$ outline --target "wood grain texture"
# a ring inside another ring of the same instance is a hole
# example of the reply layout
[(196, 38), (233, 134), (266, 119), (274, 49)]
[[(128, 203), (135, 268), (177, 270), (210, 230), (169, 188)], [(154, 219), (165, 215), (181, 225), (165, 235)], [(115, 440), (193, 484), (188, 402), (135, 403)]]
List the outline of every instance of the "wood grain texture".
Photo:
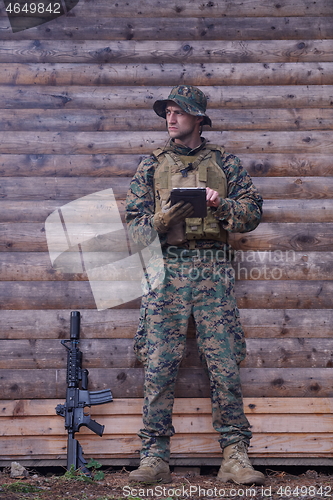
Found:
[[(333, 391), (330, 382), (333, 368), (241, 368), (241, 376), (242, 388), (244, 397), (316, 397), (323, 398), (332, 397)], [(64, 398), (66, 390), (66, 370), (61, 369), (43, 369), (43, 385), (40, 384), (40, 369), (3, 369), (2, 374), (2, 399)], [(101, 370), (93, 367), (89, 372), (89, 390), (98, 390), (110, 387), (115, 398), (143, 398), (143, 368), (105, 368)], [(176, 397), (201, 398), (201, 397), (210, 398), (210, 393), (208, 378), (203, 368), (180, 368), (175, 391)]]
[[(1, 62), (0, 52), (0, 85), (30, 85), (63, 86), (70, 85), (93, 86), (154, 85), (159, 86), (174, 85), (174, 81), (182, 81), (189, 85), (204, 86), (235, 85), (247, 85), (252, 86), (261, 85), (282, 86), (291, 85), (330, 85), (332, 82), (333, 66), (332, 62), (276, 62), (272, 61), (264, 62), (232, 62), (217, 61), (209, 62), (209, 57), (205, 63), (176, 61), (172, 62), (150, 62), (145, 64), (113, 62), (104, 62), (97, 65), (94, 61), (86, 63), (52, 62), (43, 64), (19, 62), (15, 63)], [(119, 57), (120, 61), (127, 58)]]
[[(20, 40), (60, 40), (65, 38), (75, 40), (173, 40), (183, 40), (185, 32), (189, 40), (220, 40), (223, 32), (223, 40), (284, 40), (288, 39), (299, 40), (305, 40), (317, 39), (320, 32), (322, 39), (332, 38), (332, 16), (320, 17), (317, 11), (312, 17), (304, 17), (304, 11), (297, 16), (281, 17), (274, 17), (270, 14), (264, 17), (252, 17), (250, 24), (247, 17), (239, 17), (239, 12), (232, 17), (220, 16), (219, 15), (211, 17), (209, 12), (197, 17), (184, 17), (175, 12), (176, 17), (160, 17), (160, 12), (154, 11), (155, 5), (152, 5), (152, 11), (144, 13), (147, 17), (143, 17), (142, 13), (129, 19), (124, 12), (123, 17), (117, 17), (116, 22), (110, 12), (109, 3), (105, 8), (104, 13), (100, 15), (90, 11), (89, 15), (85, 14), (82, 1), (75, 8), (75, 16), (68, 16), (53, 20), (47, 30), (44, 25), (35, 27), (34, 30), (25, 30), (20, 33)], [(13, 40), (13, 35), (8, 29), (8, 18), (0, 17), (1, 36), (3, 40)], [(186, 5), (187, 10), (190, 5)]]
[[(247, 355), (241, 366), (247, 368), (333, 368), (333, 340), (329, 338), (321, 339), (305, 339), (301, 338), (281, 339), (247, 339)], [(58, 339), (17, 339), (10, 342), (6, 340), (0, 340), (0, 369), (38, 369), (42, 370), (51, 369), (66, 369), (67, 353)], [(133, 368), (141, 366), (136, 359), (133, 348), (133, 339), (91, 339), (81, 342), (80, 347), (83, 354), (83, 363), (86, 368), (97, 368), (101, 370), (111, 368)], [(186, 351), (180, 367), (197, 369), (202, 367), (198, 354), (196, 340), (188, 338)]]
[[(232, 233), (229, 237), (229, 241), (232, 247), (237, 251), (268, 252), (266, 251), (277, 252), (276, 258), (280, 257), (280, 253), (291, 251), (289, 259), (294, 257), (292, 252), (331, 252), (333, 223), (262, 223), (252, 233)], [(22, 252), (26, 251), (33, 252), (48, 252), (48, 247), (45, 232), (45, 225), (41, 223), (0, 223), (0, 252)], [(107, 233), (103, 237), (99, 236), (90, 240), (91, 244), (95, 241), (97, 246), (95, 251), (108, 252), (128, 252), (129, 248), (125, 241), (126, 235), (125, 229), (123, 233), (117, 240), (117, 233)], [(59, 247), (52, 245), (52, 250), (64, 252), (64, 246), (59, 243)]]
[[(237, 0), (231, 3), (222, 2), (216, 3), (209, 3), (204, 4), (199, 0), (180, 6), (176, 0), (160, 0), (158, 4), (152, 1), (143, 3), (139, 0), (135, 0), (129, 4), (122, 5), (116, 0), (100, 0), (91, 10), (91, 1), (85, 0), (78, 4), (73, 11), (75, 15), (88, 17), (97, 16), (122, 18), (130, 16), (137, 17), (169, 17), (173, 18), (204, 17), (208, 16), (221, 17), (232, 17), (241, 15), (246, 18), (247, 17), (253, 18), (267, 16), (279, 17), (290, 16), (299, 16), (303, 17), (314, 16), (320, 16), (324, 17), (333, 15), (333, 8), (331, 4), (325, 0), (317, 0), (314, 4), (313, 0), (293, 0), (287, 3), (283, 4), (264, 3), (260, 0), (248, 0), (246, 3), (242, 0)], [(1, 10), (2, 15), (6, 15), (3, 7)]]
[[(53, 176), (60, 177), (131, 177), (135, 174), (138, 164), (145, 155), (137, 154), (116, 154), (58, 155), (30, 154), (22, 154), (0, 154), (0, 172), (3, 177), (32, 177), (36, 178)], [(278, 177), (313, 176), (328, 177), (333, 175), (333, 164), (331, 155), (323, 153), (313, 154), (293, 153), (289, 154), (283, 153), (244, 153), (240, 155), (244, 166), (252, 177)], [(71, 197), (73, 200), (74, 192)]]
[[(8, 154), (76, 154), (106, 154), (110, 153), (119, 154), (150, 154), (156, 149), (165, 145), (167, 137), (165, 133), (152, 131), (146, 133), (121, 131), (117, 132), (58, 132), (33, 132), (29, 131), (14, 135), (10, 132), (4, 130), (0, 135), (0, 139), (3, 143), (2, 152)], [(295, 153), (312, 154), (325, 152), (329, 155), (333, 150), (333, 131), (301, 131), (284, 132), (238, 131), (217, 131), (204, 133), (209, 142), (223, 146), (226, 150), (238, 155), (245, 153), (281, 153), (290, 154)]]
[[(101, 132), (116, 131), (165, 131), (165, 121), (149, 110), (134, 109), (110, 110), (97, 110), (85, 109), (83, 114), (82, 110), (38, 109), (25, 109), (13, 110), (1, 109), (0, 114), (0, 131), (27, 131), (32, 130), (44, 132), (57, 131), (63, 131), (72, 132), (76, 131), (91, 132), (96, 130)], [(240, 109), (225, 109), (222, 114), (220, 110), (210, 108), (208, 112), (213, 124), (212, 129), (216, 131), (237, 130), (248, 131), (252, 130), (289, 131), (333, 130), (331, 117), (332, 113), (330, 109), (250, 109), (246, 110)]]
[[(244, 410), (249, 419), (253, 415), (295, 415), (299, 414), (306, 415), (313, 415), (315, 408), (318, 414), (325, 415), (332, 415), (333, 405), (331, 398), (248, 398), (244, 397)], [(0, 400), (1, 416), (5, 418), (16, 417), (46, 417), (55, 417), (54, 407), (63, 402), (61, 399), (53, 399), (45, 398), (44, 400), (36, 399)], [(95, 406), (94, 411), (94, 415), (99, 417), (129, 415), (142, 416), (143, 398), (116, 398), (111, 404)], [(177, 419), (183, 415), (189, 416), (202, 415), (211, 415), (211, 402), (210, 398), (175, 398), (174, 405), (174, 414)]]
[[(333, 434), (303, 433), (286, 435), (272, 434), (255, 435), (248, 455), (258, 457), (326, 457), (330, 452), (330, 442)], [(31, 437), (27, 436), (24, 440), (20, 437), (3, 437), (3, 459), (10, 461), (14, 459), (27, 460), (31, 458), (39, 460), (55, 458), (59, 461), (66, 459), (66, 436), (53, 436)], [(103, 458), (134, 458), (139, 459), (140, 441), (136, 435), (116, 438), (111, 435), (102, 439), (89, 436), (82, 436), (80, 442), (87, 456), (98, 459)], [(198, 457), (216, 457), (221, 459), (221, 451), (217, 438), (217, 434), (213, 433), (207, 436), (193, 435), (190, 440), (188, 435), (176, 435), (172, 438), (171, 451), (171, 456), (175, 458), (188, 457), (194, 459)], [(269, 452), (267, 445), (269, 441)]]
[[(333, 222), (333, 200), (328, 198), (310, 199), (274, 199), (270, 200), (266, 198), (264, 202), (262, 222), (270, 222), (274, 223), (277, 219), (281, 223), (329, 223)], [(46, 219), (52, 212), (73, 201), (73, 199), (61, 200), (49, 199), (39, 200), (38, 205), (33, 201), (24, 201), (18, 200), (0, 199), (0, 219), (1, 223), (44, 223)], [(117, 199), (117, 205), (122, 221), (125, 222), (125, 199)], [(37, 184), (39, 179), (34, 179)], [(255, 184), (257, 179), (254, 179)]]
[(261, 223), (253, 232), (245, 234), (237, 233), (230, 234), (230, 242), (233, 248), (237, 250), (241, 250), (264, 251), (268, 250), (285, 252), (290, 250), (297, 252), (318, 251), (329, 252), (332, 244), (332, 235), (333, 225), (330, 223), (321, 224), (313, 223), (288, 223), (284, 224), (274, 223)]
[(200, 63), (204, 60), (207, 63), (274, 63), (297, 62), (332, 62), (332, 44), (330, 40), (306, 40), (305, 41), (293, 40), (247, 40), (239, 43), (227, 40), (191, 41), (142, 41), (128, 40), (120, 42), (106, 41), (89, 41), (63, 40), (60, 46), (58, 41), (48, 40), (31, 40), (3, 41), (0, 48), (0, 63), (72, 63), (70, 62), (105, 64), (118, 62), (143, 64), (154, 63), (162, 64), (179, 62)]
[[(286, 281), (280, 280), (248, 280), (236, 282), (236, 297), (240, 308), (263, 309), (267, 308), (272, 309), (292, 309), (296, 308), (305, 309), (331, 309), (332, 281), (318, 280), (311, 281), (297, 280)], [(85, 281), (55, 281), (51, 282), (3, 281), (0, 286), (1, 309), (18, 310), (62, 309), (66, 308), (70, 309), (95, 309), (96, 305), (89, 283)], [(140, 298), (117, 305), (117, 309), (129, 309), (139, 307)], [(110, 291), (110, 284), (106, 282), (105, 294)], [(132, 282), (128, 281), (125, 286), (130, 287)], [(115, 281), (116, 287), (121, 285)]]
[[(332, 403), (330, 398), (244, 398), (245, 411), (252, 426), (254, 436), (249, 451), (250, 455), (270, 457), (282, 456), (325, 456), (329, 451), (326, 445), (330, 439)], [(38, 459), (56, 457), (65, 459), (66, 443), (66, 436), (63, 419), (55, 415), (55, 408), (63, 399), (2, 400), (0, 404), (1, 410), (2, 458), (26, 460), (30, 457)], [(142, 399), (116, 399), (110, 404), (98, 406), (91, 409), (92, 417), (106, 426), (104, 435), (101, 440), (82, 427), (78, 437), (86, 453), (95, 457), (137, 457), (140, 444), (135, 430), (141, 426)], [(176, 398), (174, 408), (174, 422), (177, 433), (172, 439), (172, 457), (179, 456), (212, 456), (220, 454), (216, 434), (212, 432), (211, 415), (211, 404), (209, 398)], [(318, 430), (317, 419), (320, 415), (322, 425)], [(267, 439), (271, 443), (267, 449)], [(305, 451), (304, 442), (308, 445)]]
[[(55, 177), (49, 176), (35, 177), (13, 176), (11, 177), (3, 177), (0, 187), (0, 199), (18, 201), (43, 201), (52, 200), (64, 204), (68, 201), (111, 188), (117, 201), (125, 200), (131, 181), (131, 177), (101, 177), (95, 176), (91, 178), (87, 177)], [(265, 200), (309, 200), (319, 200), (323, 202), (332, 199), (333, 183), (333, 176), (327, 176), (324, 183), (321, 177), (314, 176), (310, 178), (302, 176), (296, 177), (259, 177), (252, 180)]]
[(264, 200), (263, 217), (263, 222), (275, 222), (277, 219), (282, 222), (309, 222), (307, 223), (325, 222), (329, 223), (333, 221), (333, 199), (324, 199), (302, 200), (298, 199)]
[[(273, 433), (277, 436), (288, 433), (293, 434), (319, 434), (316, 415), (273, 415), (265, 416), (257, 415), (250, 417), (251, 431), (255, 434), (262, 434), (271, 437)], [(64, 421), (57, 416), (36, 418), (36, 424), (32, 429), (31, 420), (24, 417), (8, 418), (2, 418), (0, 436), (12, 437), (17, 435), (54, 437), (64, 435)], [(177, 435), (185, 435), (190, 442), (196, 436), (209, 439), (214, 432), (211, 421), (211, 415), (197, 415), (174, 416), (174, 425), (177, 430)], [(105, 441), (112, 438), (117, 440), (122, 436), (135, 436), (135, 430), (142, 426), (142, 416), (126, 415), (114, 416), (103, 416), (101, 421), (107, 430), (103, 436)], [(321, 429), (320, 434), (331, 434), (333, 416), (327, 415), (321, 415)], [(80, 430), (80, 439), (91, 438), (91, 431), (83, 427)]]
[[(284, 250), (249, 251), (237, 250), (233, 264), (236, 280), (310, 280), (331, 280), (333, 269), (331, 252), (298, 252), (291, 250)], [(14, 252), (3, 252), (0, 265), (0, 280), (5, 281), (88, 281), (87, 273), (81, 272), (75, 273), (73, 268), (72, 274), (65, 272), (58, 268), (53, 268), (49, 254), (41, 252), (28, 252), (12, 251)], [(99, 256), (110, 263), (125, 257), (126, 253), (113, 252), (111, 250)], [(85, 254), (84, 258), (89, 259), (89, 254)]]
[[(167, 98), (170, 91), (170, 86), (119, 86), (115, 87), (101, 86), (89, 86), (69, 85), (65, 86), (27, 85), (14, 87), (1, 84), (0, 91), (3, 97), (1, 108), (10, 109), (40, 108), (51, 109), (96, 109), (100, 110), (111, 109), (149, 109), (153, 115), (152, 107), (154, 100)], [(292, 108), (331, 108), (333, 85), (282, 85), (278, 86), (266, 85), (258, 85), (251, 87), (250, 94), (247, 86), (243, 84), (229, 86), (203, 87), (202, 89), (207, 96), (210, 108), (230, 109), (241, 108), (245, 109), (262, 108), (277, 108), (281, 109)]]
[[(302, 339), (317, 338), (330, 338), (333, 315), (332, 309), (270, 309), (266, 307), (262, 309), (240, 309), (240, 318), (247, 338), (278, 339), (298, 338)], [(46, 339), (58, 339), (68, 338), (70, 313), (70, 309), (22, 310), (5, 310), (0, 310), (1, 334), (1, 339), (25, 339), (29, 340)], [(99, 311), (92, 309), (79, 309), (81, 314), (81, 339), (129, 339), (133, 338), (137, 329), (139, 320), (139, 308), (130, 309), (110, 309)], [(190, 324), (188, 335), (193, 339), (195, 334), (194, 327)]]

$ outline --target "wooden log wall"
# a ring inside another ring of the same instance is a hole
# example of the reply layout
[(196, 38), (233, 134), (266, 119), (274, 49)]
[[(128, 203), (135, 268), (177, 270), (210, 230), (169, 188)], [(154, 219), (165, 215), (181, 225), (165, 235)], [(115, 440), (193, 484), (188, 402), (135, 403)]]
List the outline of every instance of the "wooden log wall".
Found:
[[(265, 199), (263, 222), (253, 233), (232, 235), (235, 250), (236, 291), (247, 340), (248, 355), (241, 369), (245, 406), (254, 434), (250, 451), (252, 458), (270, 464), (279, 461), (331, 463), (333, 428), (332, 405), (333, 345), (332, 333), (333, 154), (333, 3), (326, 0), (293, 0), (274, 2), (259, 0), (214, 1), (136, 0), (124, 3), (107, 0), (81, 0), (68, 15), (24, 31), (12, 33), (3, 4), (0, 13), (0, 168), (1, 258), (0, 421), (1, 445), (0, 466), (14, 459), (29, 464), (64, 463), (66, 442), (63, 419), (55, 414), (54, 407), (65, 399), (66, 353), (59, 340), (68, 337), (70, 310), (82, 311), (81, 347), (84, 353), (84, 364), (90, 371), (90, 390), (111, 387), (115, 402), (91, 410), (92, 416), (107, 426), (103, 439), (82, 428), (79, 438), (87, 455), (108, 463), (126, 464), (138, 458), (139, 441), (135, 434), (141, 424), (143, 370), (131, 351), (138, 320), (139, 299), (114, 309), (97, 311), (86, 274), (66, 274), (51, 267), (45, 234), (45, 218), (71, 200), (112, 187), (122, 216), (127, 188), (141, 158), (166, 141), (164, 122), (151, 111), (154, 100), (166, 96), (173, 85), (184, 83), (200, 86), (209, 97), (209, 113), (214, 126), (203, 135), (239, 156)], [(206, 464), (219, 459), (220, 454), (211, 422), (208, 382), (197, 358), (192, 325), (189, 329), (187, 354), (180, 369), (175, 407), (175, 425), (177, 433), (172, 442), (172, 463)]]

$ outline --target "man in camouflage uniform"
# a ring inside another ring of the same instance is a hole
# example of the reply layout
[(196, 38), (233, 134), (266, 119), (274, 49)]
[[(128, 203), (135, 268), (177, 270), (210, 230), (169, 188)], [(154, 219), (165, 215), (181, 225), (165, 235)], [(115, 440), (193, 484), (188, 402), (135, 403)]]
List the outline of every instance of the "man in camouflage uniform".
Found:
[[(237, 157), (227, 153), (221, 147), (209, 144), (201, 137), (202, 125), (211, 125), (211, 120), (206, 114), (206, 97), (197, 87), (181, 85), (172, 89), (167, 99), (154, 102), (154, 111), (166, 120), (170, 141), (166, 147), (158, 150), (141, 162), (131, 183), (127, 199), (126, 218), (131, 236), (138, 243), (149, 245), (157, 231), (163, 249), (165, 277), (163, 282), (142, 298), (140, 323), (135, 340), (135, 352), (145, 368), (143, 422), (145, 427), (138, 432), (142, 442), (140, 467), (130, 473), (130, 480), (150, 483), (170, 481), (169, 458), (170, 438), (175, 432), (172, 422), (175, 381), (184, 352), (188, 319), (192, 314), (195, 320), (199, 353), (210, 377), (213, 425), (220, 436), (223, 459), (218, 475), (218, 480), (247, 484), (263, 484), (264, 474), (254, 470), (247, 456), (247, 449), (252, 435), (244, 413), (238, 365), (245, 358), (245, 342), (234, 294), (234, 275), (229, 257), (228, 232), (247, 232), (256, 228), (261, 218), (262, 199)], [(204, 219), (192, 218), (193, 208), (191, 203), (179, 202), (172, 206), (169, 199), (171, 188), (185, 186), (206, 188), (207, 215)]]

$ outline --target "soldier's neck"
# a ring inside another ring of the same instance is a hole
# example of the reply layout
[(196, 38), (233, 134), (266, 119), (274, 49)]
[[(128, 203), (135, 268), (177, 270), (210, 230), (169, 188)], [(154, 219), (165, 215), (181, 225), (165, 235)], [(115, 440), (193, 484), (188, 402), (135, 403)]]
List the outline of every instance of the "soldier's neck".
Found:
[(195, 136), (186, 140), (182, 141), (181, 139), (174, 139), (175, 144), (189, 148), (192, 150), (194, 150), (199, 147), (202, 143), (202, 140), (200, 134), (199, 136)]
[(171, 149), (177, 154), (184, 155), (195, 155), (199, 153), (205, 146), (206, 142), (204, 138), (201, 137), (199, 146), (192, 148), (179, 143), (177, 143), (172, 139), (170, 142)]

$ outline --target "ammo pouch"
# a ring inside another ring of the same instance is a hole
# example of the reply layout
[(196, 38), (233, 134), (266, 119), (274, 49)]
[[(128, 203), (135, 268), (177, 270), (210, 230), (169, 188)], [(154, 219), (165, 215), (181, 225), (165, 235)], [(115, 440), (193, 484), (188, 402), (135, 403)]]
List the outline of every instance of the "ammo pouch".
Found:
[(185, 235), (187, 239), (220, 239), (220, 234), (221, 230), (219, 222), (213, 215), (211, 210), (208, 207), (208, 213), (206, 218), (187, 218), (185, 221)]

